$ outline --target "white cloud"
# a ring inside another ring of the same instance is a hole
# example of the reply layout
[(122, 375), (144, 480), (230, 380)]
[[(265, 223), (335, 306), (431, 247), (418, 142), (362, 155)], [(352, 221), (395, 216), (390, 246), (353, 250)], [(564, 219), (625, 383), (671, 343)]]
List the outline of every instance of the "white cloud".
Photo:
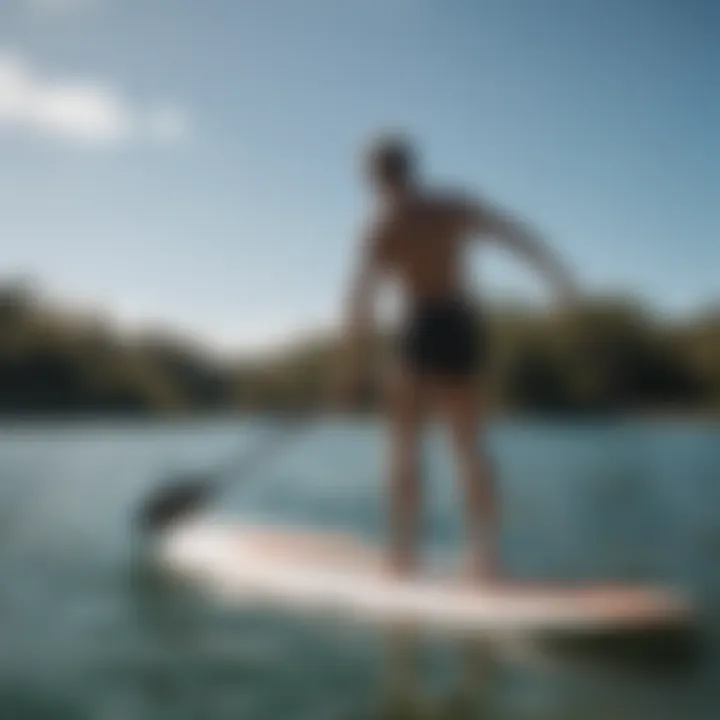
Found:
[(112, 145), (131, 140), (145, 138), (156, 141), (178, 141), (187, 135), (188, 123), (183, 111), (170, 105), (145, 108), (130, 102), (117, 90), (106, 84), (98, 81), (49, 79), (41, 75), (23, 59), (16, 55), (0, 55), (0, 131), (32, 133), (50, 138), (94, 146)]

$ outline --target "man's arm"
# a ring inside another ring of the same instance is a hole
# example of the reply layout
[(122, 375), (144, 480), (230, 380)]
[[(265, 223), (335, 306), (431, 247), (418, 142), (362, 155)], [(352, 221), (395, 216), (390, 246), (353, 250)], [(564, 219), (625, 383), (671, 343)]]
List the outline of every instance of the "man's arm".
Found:
[(471, 231), (491, 236), (503, 244), (515, 254), (522, 257), (531, 264), (549, 281), (560, 296), (567, 299), (577, 296), (574, 282), (568, 270), (555, 253), (547, 245), (540, 236), (522, 221), (497, 208), (485, 203), (471, 204), (466, 211)]
[(374, 305), (375, 297), (383, 269), (383, 238), (380, 229), (374, 225), (363, 237), (361, 243), (360, 257), (354, 272), (347, 300), (340, 358), (340, 373), (341, 391), (352, 393), (359, 382), (362, 369), (368, 349), (368, 341), (372, 334), (374, 323)]

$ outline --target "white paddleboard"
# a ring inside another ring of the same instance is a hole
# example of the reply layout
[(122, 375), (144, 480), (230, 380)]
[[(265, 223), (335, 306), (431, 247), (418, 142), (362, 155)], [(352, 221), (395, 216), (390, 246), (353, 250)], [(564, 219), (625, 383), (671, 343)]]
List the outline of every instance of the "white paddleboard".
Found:
[(166, 567), (235, 601), (254, 600), (290, 608), (343, 613), (355, 618), (381, 622), (401, 622), (469, 633), (559, 631), (586, 632), (665, 628), (690, 623), (692, 609), (686, 600), (669, 589), (622, 585), (537, 585), (517, 583), (469, 584), (447, 574), (426, 572), (404, 580), (384, 572), (379, 551), (348, 536), (263, 525), (253, 526), (207, 520), (183, 523), (168, 531), (160, 540), (159, 558)]

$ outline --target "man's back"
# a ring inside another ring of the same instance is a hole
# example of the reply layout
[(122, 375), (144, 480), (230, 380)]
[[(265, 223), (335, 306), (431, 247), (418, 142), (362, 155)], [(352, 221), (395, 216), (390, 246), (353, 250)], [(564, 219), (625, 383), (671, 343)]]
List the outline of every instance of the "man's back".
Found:
[(389, 208), (378, 223), (376, 240), (379, 258), (384, 267), (398, 279), (411, 302), (438, 297), (451, 297), (465, 294), (463, 267), (463, 251), (468, 232), (467, 214), (464, 209), (465, 205), (459, 196), (436, 192), (424, 192), (413, 195)]

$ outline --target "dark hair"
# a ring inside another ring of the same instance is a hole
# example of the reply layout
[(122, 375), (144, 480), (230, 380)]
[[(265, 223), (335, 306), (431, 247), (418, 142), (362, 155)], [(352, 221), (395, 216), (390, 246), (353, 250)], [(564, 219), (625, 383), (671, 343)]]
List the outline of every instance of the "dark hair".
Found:
[(368, 155), (368, 166), (371, 173), (382, 181), (395, 184), (407, 182), (414, 172), (415, 162), (415, 153), (409, 142), (401, 137), (396, 137), (385, 136), (375, 141), (370, 148)]

